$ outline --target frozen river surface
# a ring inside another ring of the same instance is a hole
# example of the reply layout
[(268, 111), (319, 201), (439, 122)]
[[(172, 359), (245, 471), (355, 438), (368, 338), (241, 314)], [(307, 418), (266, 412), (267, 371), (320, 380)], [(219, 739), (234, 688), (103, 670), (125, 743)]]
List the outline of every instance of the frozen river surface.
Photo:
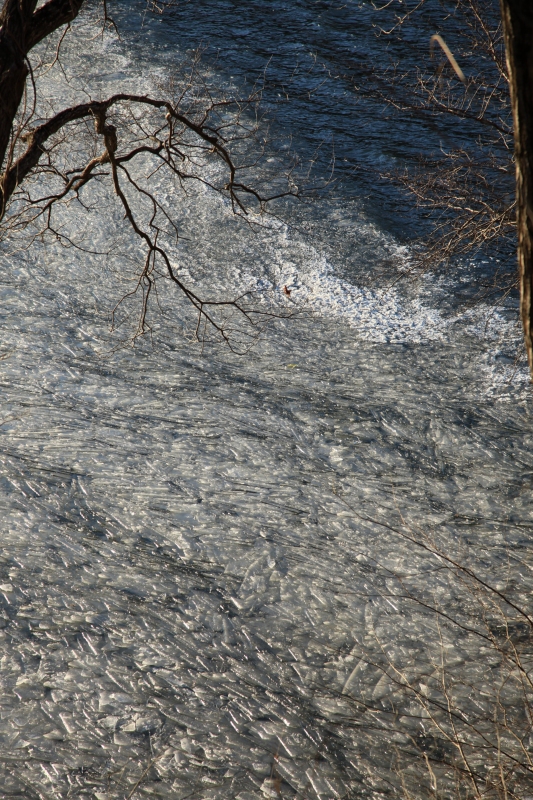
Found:
[[(354, 798), (399, 790), (398, 748), (429, 750), (427, 721), (395, 692), (402, 681), (429, 698), (432, 679), (445, 651), (460, 696), (481, 705), (499, 679), (494, 661), (484, 665), (477, 639), (468, 636), (471, 597), (458, 577), (413, 540), (431, 541), (527, 609), (531, 607), (533, 432), (530, 393), (522, 370), (515, 372), (509, 354), (519, 335), (514, 322), (480, 307), (466, 316), (441, 312), (442, 286), (428, 280), (413, 289), (383, 293), (367, 279), (374, 260), (408, 257), (393, 237), (355, 203), (323, 199), (310, 214), (324, 217), (323, 239), (279, 223), (235, 242), (226, 207), (206, 195), (195, 198), (199, 241), (215, 265), (231, 256), (233, 281), (262, 270), (275, 285), (290, 283), (315, 313), (276, 325), (246, 358), (220, 348), (201, 351), (180, 338), (160, 333), (155, 346), (112, 354), (100, 308), (115, 286), (91, 259), (38, 249), (4, 260), (2, 270), (0, 496), (0, 796), (8, 798), (126, 797), (203, 798)], [(130, 80), (140, 62), (116, 44), (122, 74), (108, 81)], [(301, 27), (323, 24), (315, 3), (300, 3)], [(163, 40), (184, 48), (170, 17)], [(463, 621), (462, 626), (435, 621), (435, 607)], [(253, 40), (253, 27), (233, 34)], [(345, 276), (366, 273), (359, 285)]]

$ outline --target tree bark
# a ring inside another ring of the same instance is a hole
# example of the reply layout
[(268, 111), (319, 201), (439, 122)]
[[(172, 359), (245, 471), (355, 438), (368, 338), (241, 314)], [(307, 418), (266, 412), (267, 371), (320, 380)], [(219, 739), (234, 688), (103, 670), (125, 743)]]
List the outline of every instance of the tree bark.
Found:
[(530, 373), (533, 381), (533, 0), (500, 0), (509, 79), (514, 128), (516, 171), (516, 184), (519, 276), (520, 282), (520, 309)]
[(26, 81), (29, 73), (28, 54), (35, 45), (59, 28), (73, 20), (78, 14), (85, 0), (50, 0), (36, 10), (37, 0), (4, 0), (0, 13), (0, 172), (5, 169), (5, 164), (14, 131), (14, 121), (23, 98)]

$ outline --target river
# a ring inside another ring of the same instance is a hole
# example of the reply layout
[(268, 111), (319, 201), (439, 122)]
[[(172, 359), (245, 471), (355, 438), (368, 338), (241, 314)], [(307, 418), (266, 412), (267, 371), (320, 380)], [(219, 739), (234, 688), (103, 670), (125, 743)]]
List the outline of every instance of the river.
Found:
[[(459, 694), (477, 710), (499, 681), (494, 661), (484, 663), (479, 643), (466, 630), (476, 612), (470, 583), (416, 540), (450, 555), (523, 606), (530, 607), (533, 447), (531, 396), (523, 364), (513, 365), (520, 338), (514, 301), (503, 312), (482, 304), (466, 310), (451, 302), (455, 276), (428, 276), (413, 284), (379, 283), (383, 274), (396, 276), (409, 261), (408, 225), (368, 192), (368, 181), (346, 167), (342, 185), (256, 230), (232, 222), (229, 206), (206, 191), (193, 192), (183, 215), (190, 234), (183, 251), (193, 270), (236, 287), (261, 279), (276, 291), (286, 284), (307, 313), (275, 323), (245, 357), (220, 346), (202, 348), (157, 322), (154, 341), (115, 351), (107, 315), (117, 297), (116, 266), (137, 244), (116, 230), (116, 218), (89, 213), (74, 223), (96, 244), (118, 235), (122, 250), (106, 265), (97, 257), (38, 242), (12, 256), (9, 242), (2, 243), (1, 376), (0, 726), (2, 798), (278, 798), (357, 798), (402, 792), (399, 750), (431, 752), (434, 733), (427, 718), (413, 710), (413, 696), (397, 699), (398, 682), (428, 687), (444, 651)], [(273, 53), (265, 103), (272, 111), (274, 135), (293, 137), (292, 148), (305, 160), (334, 130), (336, 155), (388, 162), (397, 133), (379, 121), (372, 137), (353, 123), (358, 111), (345, 100), (350, 87), (320, 72), (347, 53), (377, 48), (367, 7), (355, 4), (215, 0), (182, 6), (169, 14), (143, 16), (119, 5), (120, 41), (110, 35), (67, 53), (74, 80), (93, 80), (107, 91), (167, 74), (189, 49), (204, 43), (211, 79), (229, 87), (255, 78)], [(277, 109), (273, 97), (298, 57), (303, 89)], [(58, 77), (49, 78), (50, 95), (69, 96)], [(462, 629), (431, 613), (437, 607), (461, 622)]]

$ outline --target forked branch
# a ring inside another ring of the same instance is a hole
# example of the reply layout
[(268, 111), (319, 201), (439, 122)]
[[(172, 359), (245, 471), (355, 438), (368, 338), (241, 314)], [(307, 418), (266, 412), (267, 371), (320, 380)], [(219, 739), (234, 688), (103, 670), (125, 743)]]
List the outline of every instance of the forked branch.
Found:
[[(230, 299), (202, 297), (198, 291), (185, 284), (177, 271), (171, 240), (179, 241), (179, 230), (171, 209), (159, 198), (149, 177), (163, 171), (183, 189), (193, 180), (229, 199), (233, 213), (251, 223), (249, 202), (260, 215), (271, 200), (300, 194), (288, 170), (282, 187), (277, 175), (275, 190), (268, 192), (248, 180), (251, 170), (246, 157), (247, 139), (258, 140), (258, 127), (250, 113), (258, 97), (245, 102), (209, 98), (208, 102), (189, 101), (188, 114), (170, 98), (118, 93), (102, 101), (92, 101), (67, 108), (24, 133), (10, 165), (1, 179), (2, 218), (7, 229), (20, 230), (30, 225), (38, 225), (60, 237), (53, 223), (54, 209), (73, 198), (82, 203), (82, 192), (91, 181), (109, 179), (131, 230), (142, 243), (145, 254), (133, 291), (123, 297), (118, 306), (139, 292), (143, 296), (134, 339), (150, 330), (148, 319), (150, 300), (158, 279), (165, 278), (180, 290), (197, 313), (196, 338), (203, 340), (209, 329), (236, 350), (246, 350), (268, 318), (292, 315), (288, 309), (261, 303), (252, 305), (249, 291)], [(81, 163), (65, 165), (65, 151), (73, 140), (88, 155)], [(30, 179), (33, 175), (41, 179), (36, 186), (48, 189), (37, 195)], [(229, 318), (241, 320), (235, 327)], [(259, 217), (255, 213), (253, 223), (258, 224)]]

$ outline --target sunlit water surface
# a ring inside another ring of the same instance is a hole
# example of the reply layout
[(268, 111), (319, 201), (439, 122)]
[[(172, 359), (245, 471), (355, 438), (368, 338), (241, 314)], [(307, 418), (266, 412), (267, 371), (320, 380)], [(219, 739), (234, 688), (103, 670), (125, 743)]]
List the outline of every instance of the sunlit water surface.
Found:
[[(224, 276), (230, 287), (262, 281), (276, 290), (287, 284), (312, 313), (274, 325), (249, 355), (241, 358), (220, 347), (202, 350), (171, 330), (157, 329), (154, 347), (142, 341), (135, 350), (113, 352), (106, 316), (118, 294), (114, 270), (71, 250), (40, 247), (2, 259), (2, 340), (0, 624), (0, 739), (3, 798), (126, 797), (136, 788), (137, 795), (176, 798), (361, 797), (395, 783), (390, 768), (393, 744), (378, 751), (366, 735), (371, 722), (357, 699), (386, 708), (388, 687), (380, 670), (361, 663), (359, 650), (375, 648), (420, 676), (429, 674), (436, 634), (435, 621), (406, 599), (388, 597), (387, 577), (402, 575), (425, 596), (454, 608), (463, 602), (450, 578), (435, 571), (433, 562), (380, 523), (427, 532), (503, 588), (514, 586), (525, 604), (531, 589), (531, 482), (533, 471), (531, 400), (524, 370), (512, 364), (519, 333), (515, 319), (479, 306), (469, 312), (444, 310), (441, 300), (454, 284), (433, 279), (383, 292), (372, 280), (373, 267), (382, 262), (404, 265), (409, 253), (360, 201), (337, 196), (319, 200), (298, 228), (275, 220), (256, 232), (233, 223), (224, 202), (199, 191), (190, 198), (192, 240), (184, 249), (194, 266)], [(146, 41), (160, 34), (166, 46), (150, 52), (154, 70), (167, 70), (172, 49), (186, 48), (181, 18), (168, 17), (145, 29)], [(100, 77), (104, 86), (131, 85), (146, 66), (138, 49), (107, 41), (118, 74)], [(489, 680), (482, 665), (451, 629), (441, 633), (468, 684)], [(338, 14), (328, 28), (315, 3), (293, 4), (299, 36), (319, 25), (334, 50)], [(231, 58), (244, 69), (258, 31), (235, 27)], [(75, 223), (91, 230), (94, 243), (116, 234), (112, 214), (106, 228), (90, 214)], [(264, 25), (263, 4), (254, 3), (256, 25)], [(279, 23), (279, 49), (291, 31)], [(327, 111), (320, 107), (319, 123), (327, 128)], [(214, 17), (205, 14), (206, 37)], [(124, 237), (123, 252), (137, 246)]]

